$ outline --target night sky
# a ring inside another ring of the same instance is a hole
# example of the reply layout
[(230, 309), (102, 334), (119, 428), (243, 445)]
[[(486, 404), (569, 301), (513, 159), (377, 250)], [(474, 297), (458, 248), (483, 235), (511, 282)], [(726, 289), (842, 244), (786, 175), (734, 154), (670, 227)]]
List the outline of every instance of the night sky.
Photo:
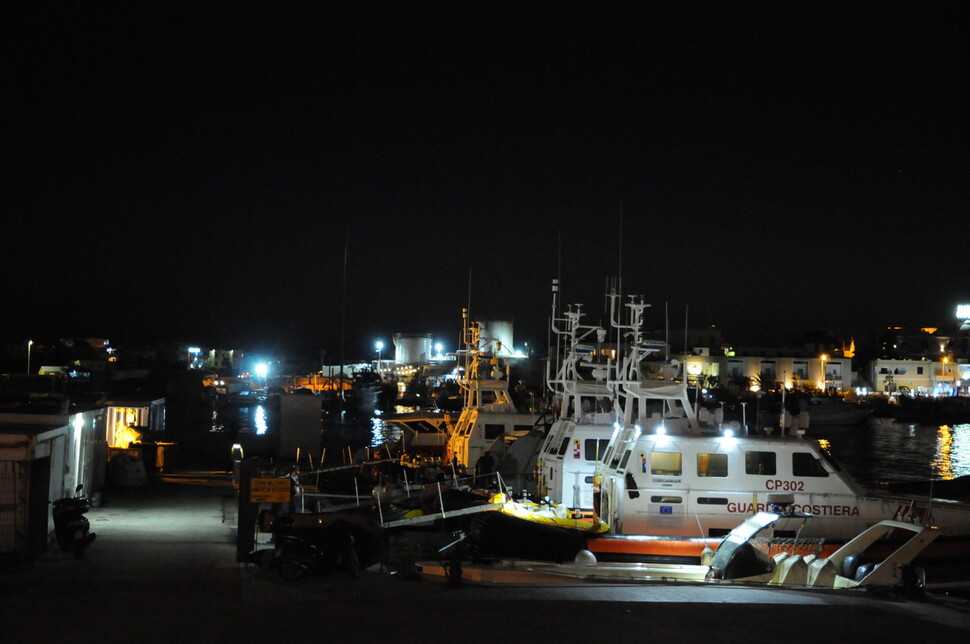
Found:
[(548, 3), (542, 2), (226, 2), (23, 2), (0, 9), (3, 48), (2, 337), (87, 336), (315, 351), (366, 357), (375, 339), (399, 332), (430, 332), (453, 348), (469, 301), (473, 317), (514, 318), (517, 342), (545, 340), (552, 277), (560, 276), (566, 301), (584, 302), (598, 320), (607, 279), (621, 276), (623, 292), (643, 294), (654, 306), (650, 325), (697, 326), (716, 324), (735, 342), (783, 342), (820, 327), (847, 339), (888, 324), (950, 326), (957, 301), (970, 301), (967, 267), (970, 191), (970, 5), (964, 2), (903, 3), (783, 2)]

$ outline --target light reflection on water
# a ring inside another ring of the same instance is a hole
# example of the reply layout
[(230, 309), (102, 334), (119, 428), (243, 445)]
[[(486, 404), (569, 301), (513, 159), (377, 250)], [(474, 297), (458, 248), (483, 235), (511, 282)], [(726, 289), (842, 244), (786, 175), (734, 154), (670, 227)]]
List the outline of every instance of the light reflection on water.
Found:
[(209, 432), (249, 433), (261, 436), (266, 435), (270, 429), (269, 415), (264, 404), (249, 406), (225, 407), (212, 407), (209, 413)]
[(401, 427), (391, 422), (387, 422), (378, 416), (371, 419), (371, 440), (370, 447), (379, 447), (388, 444), (393, 445), (399, 441), (402, 433)]
[(253, 420), (252, 425), (257, 435), (263, 435), (267, 433), (268, 429), (268, 423), (266, 410), (263, 405), (258, 405), (253, 412), (252, 417)]
[(893, 480), (946, 479), (970, 475), (970, 424), (947, 426), (916, 425), (885, 421), (854, 427), (818, 427), (810, 429), (809, 436), (827, 441), (829, 451), (860, 483), (867, 484)]

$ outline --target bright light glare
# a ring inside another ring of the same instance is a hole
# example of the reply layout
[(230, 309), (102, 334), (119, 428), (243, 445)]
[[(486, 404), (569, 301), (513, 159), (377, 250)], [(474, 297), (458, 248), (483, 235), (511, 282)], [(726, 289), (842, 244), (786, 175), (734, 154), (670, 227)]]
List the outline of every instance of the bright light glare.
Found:
[(656, 434), (661, 435), (665, 435), (667, 432), (666, 427), (663, 425), (659, 425), (656, 429)]
[(268, 372), (268, 365), (265, 363), (259, 363), (255, 365), (254, 370), (257, 376), (261, 377), (265, 377)]
[(265, 435), (268, 431), (268, 420), (266, 410), (262, 405), (258, 405), (253, 418), (254, 426), (257, 435)]

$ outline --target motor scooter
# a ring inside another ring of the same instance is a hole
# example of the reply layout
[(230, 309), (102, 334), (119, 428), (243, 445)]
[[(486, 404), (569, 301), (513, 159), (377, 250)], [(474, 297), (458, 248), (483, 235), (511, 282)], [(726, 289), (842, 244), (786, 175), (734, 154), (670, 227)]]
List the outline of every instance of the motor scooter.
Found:
[(52, 512), (56, 539), (61, 549), (66, 552), (73, 552), (76, 558), (81, 558), (85, 549), (95, 540), (96, 534), (90, 531), (90, 522), (84, 515), (90, 508), (90, 501), (80, 494), (84, 485), (77, 485), (74, 497), (67, 497), (53, 501)]
[(278, 517), (269, 517), (275, 547), (274, 558), (280, 577), (289, 580), (296, 580), (313, 573), (343, 570), (356, 577), (363, 569), (379, 561), (380, 543), (380, 526), (373, 520), (343, 512), (311, 514), (288, 514)]

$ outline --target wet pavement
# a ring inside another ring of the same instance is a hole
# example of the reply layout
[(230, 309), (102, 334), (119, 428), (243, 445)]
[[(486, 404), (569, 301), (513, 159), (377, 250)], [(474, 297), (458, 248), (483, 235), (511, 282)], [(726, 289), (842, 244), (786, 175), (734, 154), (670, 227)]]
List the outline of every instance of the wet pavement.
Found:
[(0, 625), (6, 642), (28, 642), (70, 638), (74, 641), (178, 642), (190, 638), (208, 642), (265, 642), (351, 638), (355, 641), (521, 642), (554, 639), (561, 642), (643, 641), (678, 642), (740, 642), (895, 641), (915, 636), (927, 642), (964, 642), (970, 635), (970, 610), (962, 600), (937, 596), (915, 600), (887, 593), (834, 594), (814, 591), (684, 585), (612, 585), (570, 584), (448, 588), (443, 582), (412, 580), (374, 566), (356, 579), (342, 572), (291, 582), (280, 579), (275, 569), (236, 563), (236, 493), (225, 475), (194, 475), (155, 480), (141, 489), (111, 490), (88, 515), (98, 538), (81, 560), (53, 548), (31, 567), (0, 573)]

